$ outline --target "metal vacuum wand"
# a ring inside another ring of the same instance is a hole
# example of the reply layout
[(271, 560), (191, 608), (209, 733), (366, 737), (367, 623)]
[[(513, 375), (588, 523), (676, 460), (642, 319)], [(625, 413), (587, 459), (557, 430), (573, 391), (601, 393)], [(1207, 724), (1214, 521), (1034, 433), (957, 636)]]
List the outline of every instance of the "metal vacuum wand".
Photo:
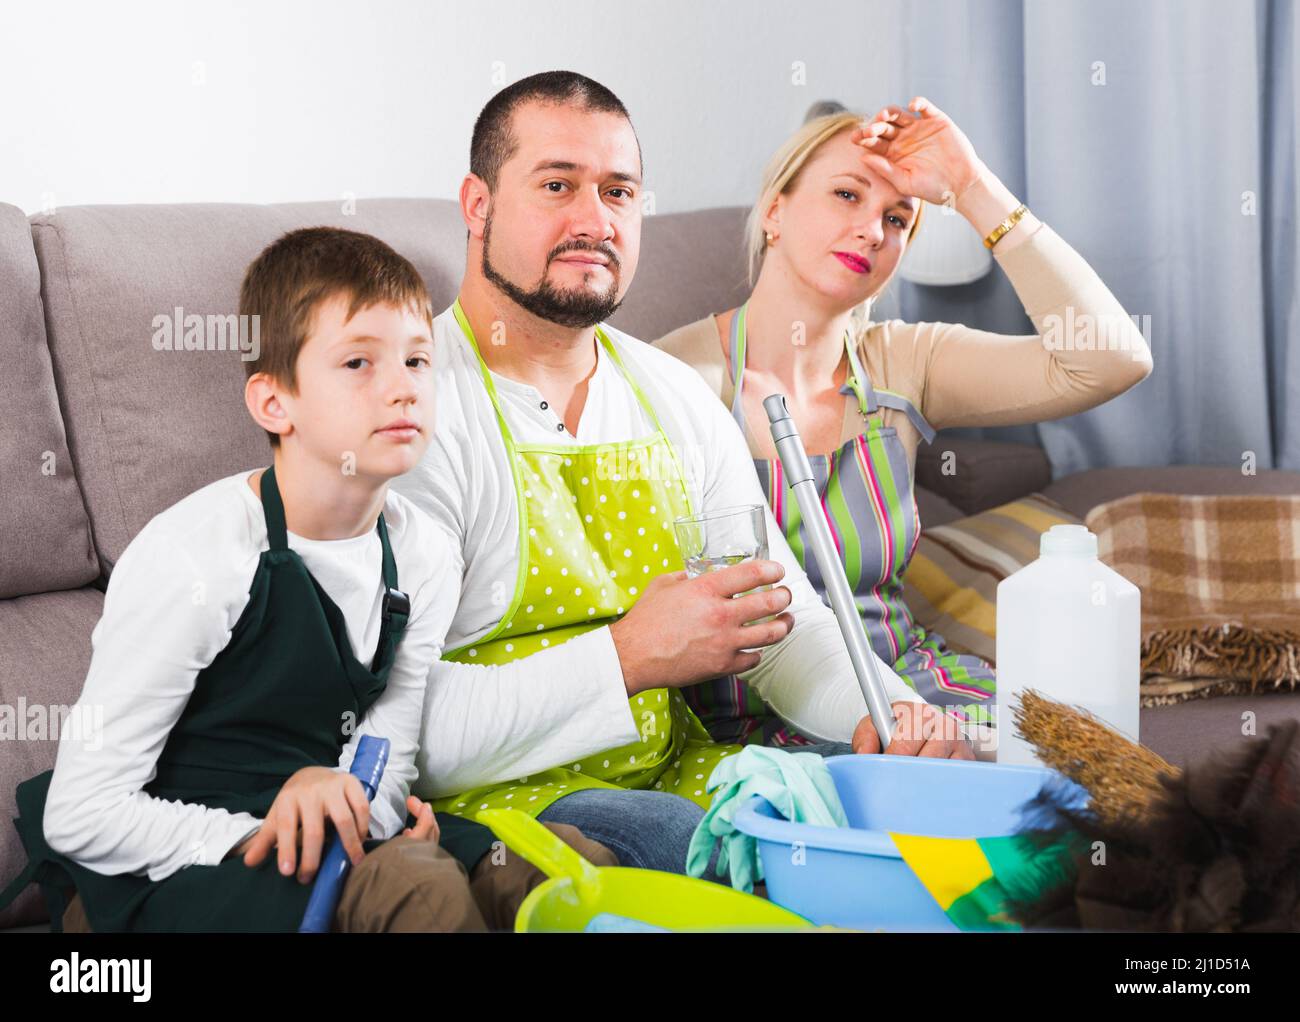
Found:
[(790, 417), (782, 394), (773, 394), (762, 402), (770, 422), (771, 433), (786, 477), (797, 499), (802, 518), (811, 540), (813, 552), (828, 590), (832, 607), (845, 641), (856, 677), (864, 696), (883, 751), (893, 739), (895, 721), (875, 657), (868, 642), (841, 562), (825, 518), (810, 464), (796, 425)]

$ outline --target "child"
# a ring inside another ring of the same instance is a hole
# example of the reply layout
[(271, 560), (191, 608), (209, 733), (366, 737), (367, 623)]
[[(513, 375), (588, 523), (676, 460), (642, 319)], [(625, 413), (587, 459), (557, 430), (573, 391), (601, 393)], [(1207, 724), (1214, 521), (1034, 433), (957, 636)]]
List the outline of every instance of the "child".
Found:
[[(428, 669), (437, 656), (460, 589), (441, 530), (387, 484), (419, 461), (433, 428), (431, 305), (419, 274), (409, 262), (373, 236), (331, 228), (310, 228), (285, 234), (250, 264), (241, 289), (240, 315), (259, 316), (261, 352), (248, 366), (245, 403), (275, 448), (272, 468), (233, 475), (204, 487), (152, 519), (123, 552), (112, 575), (80, 704), (102, 707), (102, 735), (62, 735), (55, 768), (18, 785), (19, 830), (31, 861), (10, 894), (37, 879), (51, 908), (52, 925), (97, 930), (297, 930), (331, 821), (354, 863), (335, 917), (336, 930), (508, 928), (523, 896), (544, 877), (533, 866), (491, 847), (492, 833), (473, 821), (439, 815), (410, 793)], [(391, 739), (390, 758), (372, 806), (347, 768), (364, 733)], [(590, 859), (612, 865), (613, 855), (572, 828), (552, 827)], [(64, 915), (67, 888), (77, 895)]]

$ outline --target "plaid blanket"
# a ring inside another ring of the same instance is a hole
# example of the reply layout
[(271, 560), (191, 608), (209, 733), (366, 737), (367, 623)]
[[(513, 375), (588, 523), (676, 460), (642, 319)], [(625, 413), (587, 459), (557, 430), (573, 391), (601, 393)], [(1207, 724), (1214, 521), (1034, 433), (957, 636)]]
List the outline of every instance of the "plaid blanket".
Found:
[(1099, 558), (1142, 590), (1142, 705), (1151, 706), (1222, 694), (1295, 689), (1300, 682), (1300, 496), (1187, 496), (1139, 493), (1097, 506), (1086, 516), (1085, 525), (1098, 536)]

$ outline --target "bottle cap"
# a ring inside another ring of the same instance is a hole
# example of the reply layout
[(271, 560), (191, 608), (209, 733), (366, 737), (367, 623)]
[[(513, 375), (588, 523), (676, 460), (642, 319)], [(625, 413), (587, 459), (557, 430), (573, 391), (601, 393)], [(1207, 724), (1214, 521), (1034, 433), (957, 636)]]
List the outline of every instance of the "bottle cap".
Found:
[(1098, 548), (1096, 535), (1090, 532), (1085, 526), (1079, 525), (1058, 524), (1053, 526), (1040, 536), (1040, 555), (1092, 557), (1096, 557)]

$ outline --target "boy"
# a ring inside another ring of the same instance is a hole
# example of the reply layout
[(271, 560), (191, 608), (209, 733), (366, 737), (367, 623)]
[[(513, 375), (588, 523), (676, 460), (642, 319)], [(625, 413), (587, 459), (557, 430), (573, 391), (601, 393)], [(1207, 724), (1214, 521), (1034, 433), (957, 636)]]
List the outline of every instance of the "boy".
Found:
[[(81, 703), (102, 706), (103, 735), (62, 737), (55, 768), (18, 786), (19, 828), (31, 862), (11, 893), (36, 878), (50, 903), (53, 926), (95, 930), (297, 930), (307, 903), (330, 820), (356, 867), (345, 885), (334, 924), (340, 930), (508, 928), (523, 896), (544, 876), (511, 854), (487, 855), (493, 835), (476, 822), (434, 815), (429, 806), (410, 796), (428, 667), (438, 656), (459, 588), (441, 530), (387, 484), (419, 461), (433, 427), (431, 306), (421, 279), (410, 263), (374, 237), (331, 227), (289, 232), (249, 266), (241, 289), (240, 314), (260, 317), (261, 358), (248, 363), (245, 403), (274, 446), (274, 467), (213, 482), (152, 519), (124, 551), (111, 577)], [(347, 769), (362, 734), (390, 738), (391, 755), (372, 806)], [(611, 865), (614, 856), (573, 829), (553, 828), (589, 858)], [(63, 898), (70, 885), (77, 893), (65, 916)]]

